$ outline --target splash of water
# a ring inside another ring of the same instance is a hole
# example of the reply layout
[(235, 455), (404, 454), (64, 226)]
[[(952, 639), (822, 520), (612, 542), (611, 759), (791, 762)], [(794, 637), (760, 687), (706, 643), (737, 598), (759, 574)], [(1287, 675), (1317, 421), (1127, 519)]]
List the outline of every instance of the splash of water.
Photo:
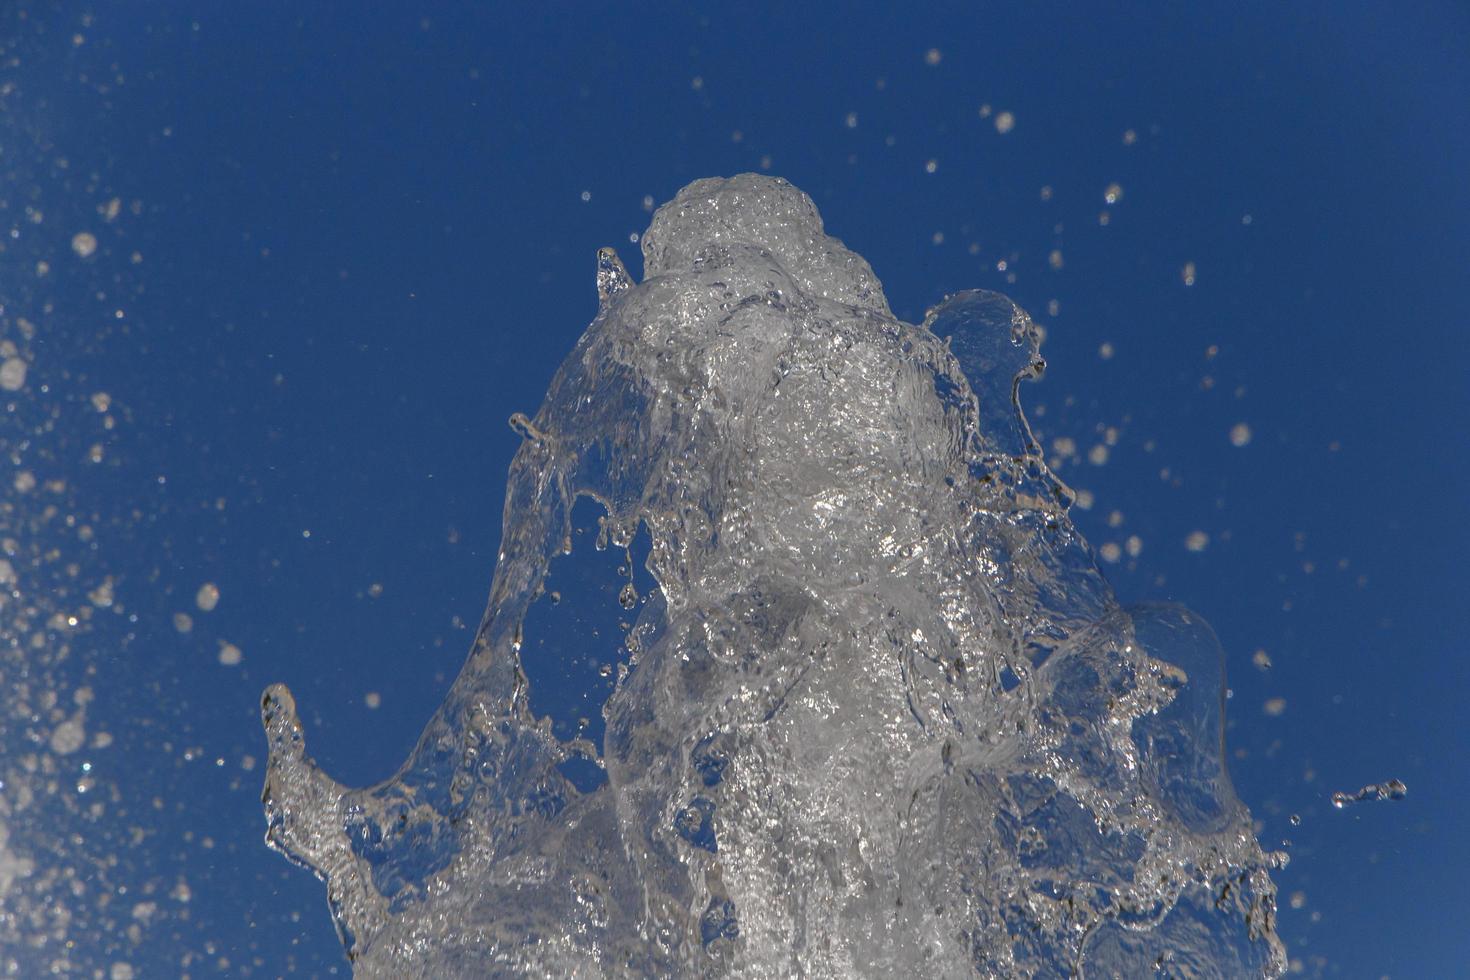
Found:
[[(747, 175), (693, 183), (657, 212), (643, 243), (647, 278), (636, 286), (609, 249), (598, 255), (599, 314), (556, 375), (540, 412), (513, 420), (525, 440), (511, 465), (501, 552), (486, 613), (463, 671), (406, 765), (388, 782), (346, 790), (309, 761), (291, 694), (277, 685), (263, 699), (270, 754), (264, 797), (271, 845), (322, 876), (345, 948), (362, 976), (851, 976), (1278, 975), (1283, 968), (1269, 868), (1224, 768), (1221, 650), (1207, 624), (1179, 606), (1120, 607), (1066, 512), (1072, 495), (1047, 469), (1018, 405), (1017, 385), (1042, 371), (1037, 328), (1004, 296), (975, 290), (950, 297), (917, 326), (896, 320), (868, 263), (826, 234), (811, 199), (784, 181)], [(539, 660), (569, 652), (531, 643), (553, 559), (573, 550), (573, 505), (586, 497), (602, 507), (601, 542), (629, 552), (644, 535), (653, 589), (622, 588), (626, 657), (601, 709), (602, 733), (562, 732), (532, 709)]]

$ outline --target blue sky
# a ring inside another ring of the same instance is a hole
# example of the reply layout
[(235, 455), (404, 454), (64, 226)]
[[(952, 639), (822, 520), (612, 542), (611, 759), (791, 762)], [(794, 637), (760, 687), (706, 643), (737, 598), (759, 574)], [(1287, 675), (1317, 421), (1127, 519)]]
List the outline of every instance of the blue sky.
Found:
[[(99, 691), (90, 722), (117, 732), (116, 749), (87, 750), (96, 780), (119, 788), (98, 847), (147, 825), (143, 855), (117, 874), (137, 888), (190, 883), (187, 919), (175, 898), (129, 961), (143, 968), (196, 950), (198, 973), (345, 971), (319, 885), (260, 846), (258, 692), (271, 680), (292, 685), (323, 768), (354, 786), (391, 776), (454, 678), (484, 604), (499, 536), (505, 470), (518, 441), (505, 418), (537, 407), (552, 372), (595, 312), (594, 251), (612, 244), (635, 274), (647, 210), (696, 177), (765, 169), (811, 193), (832, 231), (872, 262), (898, 315), (913, 320), (950, 291), (977, 286), (1006, 291), (1047, 327), (1048, 377), (1022, 393), (1036, 429), (1078, 447), (1060, 474), (1094, 500), (1073, 516), (1096, 546), (1117, 544), (1121, 560), (1103, 563), (1122, 598), (1180, 600), (1208, 617), (1227, 648), (1234, 777), (1270, 848), (1289, 838), (1292, 865), (1280, 875), (1281, 933), (1308, 976), (1440, 976), (1467, 959), (1464, 836), (1455, 832), (1470, 786), (1458, 716), (1467, 687), (1463, 493), (1470, 213), (1470, 16), (1448, 2), (1388, 13), (1368, 4), (1242, 5), (1236, 8), (931, 5), (918, 12), (867, 6), (587, 4), (560, 16), (530, 5), (381, 5), (369, 15), (333, 5), (170, 3), (12, 12), (6, 203), (5, 329), (42, 322), (20, 414), (61, 413), (34, 468), (68, 476), (75, 505), (105, 529), (77, 560), (98, 576), (112, 575), (130, 613), (100, 622), (71, 665)], [(1396, 776), (1410, 787), (1406, 800), (1332, 810), (1328, 795)], [(98, 432), (83, 407), (106, 390), (118, 426)], [(202, 582), (220, 586), (220, 606), (205, 614), (194, 602)], [(72, 247), (82, 229), (100, 242), (85, 260)], [(221, 641), (244, 651), (238, 667), (218, 663)], [(107, 446), (102, 466), (84, 464), (93, 442)]]

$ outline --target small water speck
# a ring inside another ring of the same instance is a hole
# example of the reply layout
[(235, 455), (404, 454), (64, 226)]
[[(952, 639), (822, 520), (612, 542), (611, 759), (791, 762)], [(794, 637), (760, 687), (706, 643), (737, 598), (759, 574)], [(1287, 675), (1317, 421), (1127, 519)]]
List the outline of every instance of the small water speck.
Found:
[(220, 591), (217, 585), (211, 582), (207, 582), (199, 587), (195, 599), (196, 606), (202, 611), (209, 612), (215, 609), (220, 599)]
[(53, 731), (49, 741), (50, 749), (58, 755), (68, 755), (77, 751), (85, 742), (85, 732), (83, 716), (79, 711), (76, 715), (58, 725)]
[(0, 388), (9, 391), (18, 391), (24, 386), (28, 369), (27, 362), (19, 357), (9, 357), (0, 366)]

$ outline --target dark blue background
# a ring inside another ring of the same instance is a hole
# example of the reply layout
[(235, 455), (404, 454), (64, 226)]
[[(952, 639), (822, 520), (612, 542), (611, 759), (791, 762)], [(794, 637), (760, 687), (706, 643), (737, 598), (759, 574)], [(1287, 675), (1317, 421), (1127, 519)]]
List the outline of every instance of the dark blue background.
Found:
[[(1093, 445), (1099, 423), (1121, 430), (1107, 466), (1068, 465), (1061, 475), (1098, 501), (1074, 516), (1095, 544), (1140, 535), (1143, 554), (1108, 569), (1123, 599), (1173, 598), (1205, 614), (1227, 646), (1234, 776), (1269, 848), (1291, 839), (1279, 929), (1307, 976), (1450, 976), (1470, 958), (1467, 845), (1465, 524), (1470, 135), (1470, 15), (1458, 4), (1135, 5), (1095, 10), (1076, 4), (987, 5), (311, 4), (258, 1), (247, 4), (161, 2), (5, 13), (26, 131), (47, 142), (32, 175), (59, 250), (111, 195), (143, 205), (105, 227), (90, 273), (57, 271), (54, 314), (35, 366), (105, 388), (128, 413), (106, 474), (79, 478), (97, 507), (130, 517), (99, 548), (139, 621), (99, 656), (99, 705), (127, 749), (96, 762), (134, 817), (161, 795), (156, 837), (122, 861), (191, 884), (190, 916), (152, 933), (131, 961), (141, 971), (176, 974), (180, 949), (202, 950), (196, 973), (346, 972), (319, 884), (262, 847), (259, 790), (257, 696), (266, 682), (286, 680), (304, 710), (311, 753), (340, 781), (359, 786), (392, 775), (453, 680), (484, 604), (498, 543), (505, 471), (517, 443), (506, 416), (536, 408), (554, 369), (595, 312), (594, 251), (613, 244), (636, 276), (646, 194), (659, 204), (695, 177), (768, 169), (812, 194), (833, 232), (872, 262), (898, 315), (914, 320), (949, 291), (976, 286), (1005, 290), (1048, 327), (1048, 378), (1023, 392), (1039, 431)], [(1329, 793), (1396, 776), (1409, 784), (1407, 800), (1333, 810)], [(223, 590), (214, 614), (191, 609), (202, 581)], [(243, 647), (241, 668), (215, 663), (218, 638)], [(986, 104), (1017, 119), (1004, 136), (979, 111)], [(168, 617), (187, 608), (198, 625), (180, 636)], [(1195, 528), (1212, 535), (1203, 554), (1182, 546)], [(1255, 438), (1241, 449), (1226, 434), (1243, 420)], [(1267, 673), (1250, 665), (1259, 647), (1275, 662)], [(126, 318), (97, 327), (120, 297)], [(184, 834), (215, 838), (207, 853)]]

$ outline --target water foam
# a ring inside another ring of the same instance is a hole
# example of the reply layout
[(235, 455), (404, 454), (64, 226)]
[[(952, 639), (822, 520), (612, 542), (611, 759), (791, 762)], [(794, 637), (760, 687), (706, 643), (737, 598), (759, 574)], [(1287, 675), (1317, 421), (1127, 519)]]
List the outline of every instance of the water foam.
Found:
[[(1043, 370), (1035, 325), (1003, 295), (973, 290), (945, 300), (918, 327), (896, 320), (868, 263), (826, 234), (811, 199), (782, 180), (748, 175), (694, 182), (658, 211), (642, 243), (647, 277), (635, 286), (610, 249), (598, 254), (599, 313), (559, 371), (536, 417), (512, 420), (525, 439), (510, 468), (501, 552), (485, 617), (463, 671), (411, 757), (394, 778), (369, 789), (346, 790), (309, 761), (291, 694), (278, 685), (266, 692), (268, 842), (327, 881), (332, 914), (361, 976), (853, 976), (1278, 975), (1283, 968), (1269, 868), (1224, 768), (1221, 649), (1206, 623), (1179, 606), (1120, 607), (1066, 511), (1072, 495), (1046, 468), (1018, 406), (1017, 384)], [(625, 551), (623, 658), (594, 728), (566, 732), (532, 710), (532, 682), (546, 659), (585, 653), (532, 642), (526, 629), (554, 619), (547, 573), (574, 545), (573, 506), (588, 498), (604, 509), (599, 542)], [(652, 586), (640, 592), (633, 579), (635, 539), (644, 540)]]

